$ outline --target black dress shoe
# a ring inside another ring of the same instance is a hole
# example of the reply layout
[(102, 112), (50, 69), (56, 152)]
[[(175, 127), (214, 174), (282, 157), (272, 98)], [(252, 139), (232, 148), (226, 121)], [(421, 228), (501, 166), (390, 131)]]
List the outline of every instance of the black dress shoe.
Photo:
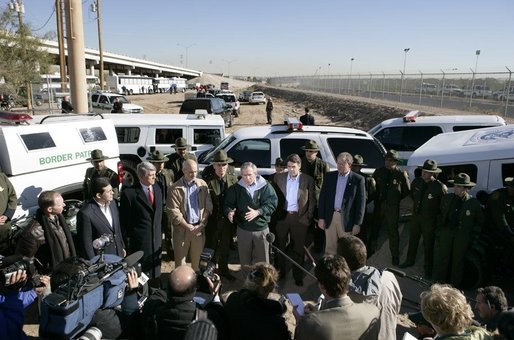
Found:
[(237, 279), (232, 275), (231, 274), (229, 270), (222, 270), (219, 272), (220, 276), (221, 276), (229, 280), (230, 281), (234, 281)]
[(401, 268), (405, 268), (412, 267), (415, 263), (412, 261), (406, 261), (399, 266)]
[(295, 285), (301, 287), (303, 286), (303, 280), (301, 279), (297, 280), (295, 280)]
[(396, 266), (399, 265), (399, 257), (395, 256), (393, 256), (392, 259), (392, 264)]

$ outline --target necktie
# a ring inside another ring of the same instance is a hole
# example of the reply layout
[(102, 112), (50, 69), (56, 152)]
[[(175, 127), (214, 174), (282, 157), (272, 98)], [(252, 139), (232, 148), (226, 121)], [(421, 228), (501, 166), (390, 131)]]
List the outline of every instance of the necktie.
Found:
[(149, 185), (148, 190), (148, 195), (151, 206), (152, 205), (154, 204), (154, 194), (151, 187)]

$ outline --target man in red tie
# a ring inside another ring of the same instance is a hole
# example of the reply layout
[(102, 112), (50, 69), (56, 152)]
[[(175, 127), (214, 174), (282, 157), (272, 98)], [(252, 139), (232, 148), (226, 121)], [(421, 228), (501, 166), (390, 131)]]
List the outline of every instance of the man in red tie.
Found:
[(156, 182), (156, 170), (154, 165), (149, 162), (143, 162), (137, 165), (137, 173), (139, 181), (132, 187), (125, 188), (122, 193), (120, 203), (120, 221), (125, 234), (128, 239), (128, 246), (129, 254), (140, 250), (145, 253), (141, 261), (143, 271), (151, 278), (158, 278), (160, 275), (162, 235), (161, 226), (163, 204), (161, 188)]

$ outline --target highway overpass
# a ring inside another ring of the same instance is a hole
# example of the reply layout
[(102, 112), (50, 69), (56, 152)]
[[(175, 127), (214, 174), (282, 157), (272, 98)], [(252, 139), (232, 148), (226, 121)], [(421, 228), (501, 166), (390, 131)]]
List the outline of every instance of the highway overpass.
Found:
[[(197, 77), (202, 75), (202, 71), (199, 71), (150, 61), (112, 53), (103, 51), (104, 70), (117, 74), (138, 75), (146, 75), (152, 77), (181, 77), (189, 79)], [(99, 70), (100, 55), (98, 50), (85, 48), (85, 62), (88, 74), (95, 75), (94, 69)], [(45, 40), (41, 40), (43, 48), (45, 51), (55, 56), (56, 60), (55, 64), (58, 64), (59, 56), (59, 50), (57, 41)], [(68, 56), (67, 49), (65, 46), (65, 51), (66, 57)]]

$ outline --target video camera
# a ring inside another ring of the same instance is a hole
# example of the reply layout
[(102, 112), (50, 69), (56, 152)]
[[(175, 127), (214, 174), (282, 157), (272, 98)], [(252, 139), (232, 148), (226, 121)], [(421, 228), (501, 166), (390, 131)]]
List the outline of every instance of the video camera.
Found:
[(86, 261), (78, 259), (73, 270), (69, 270), (65, 273), (54, 273), (53, 276), (65, 277), (53, 292), (43, 299), (41, 306), (40, 335), (50, 338), (74, 338), (86, 329), (90, 323), (94, 314), (98, 309), (113, 308), (118, 306), (123, 302), (126, 285), (126, 273), (131, 270), (137, 270), (138, 262), (143, 255), (141, 250), (123, 259), (115, 255), (108, 254), (96, 256), (91, 264)]
[(40, 286), (39, 275), (36, 274), (36, 270), (33, 259), (26, 257), (24, 257), (17, 255), (6, 257), (0, 257), (0, 285), (3, 287), (8, 287), (13, 284), (12, 280), (12, 276), (19, 270), (25, 271), (28, 278), (28, 282), (31, 282), (34, 287)]
[(198, 276), (197, 284), (198, 286), (198, 291), (203, 292), (201, 293), (211, 294), (208, 283), (206, 279), (209, 279), (215, 286), (220, 283), (218, 278), (215, 274), (216, 265), (213, 261), (214, 255), (214, 250), (210, 248), (204, 248), (200, 256)]

